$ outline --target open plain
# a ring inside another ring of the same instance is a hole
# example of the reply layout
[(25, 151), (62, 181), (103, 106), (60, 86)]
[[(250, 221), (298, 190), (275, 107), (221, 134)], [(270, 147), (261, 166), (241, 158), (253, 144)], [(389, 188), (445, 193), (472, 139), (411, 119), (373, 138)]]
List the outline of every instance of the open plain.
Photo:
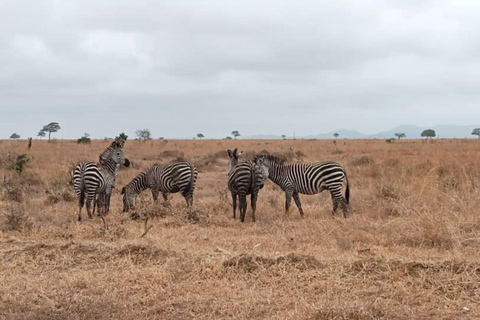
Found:
[[(132, 163), (131, 167), (119, 169), (106, 231), (99, 217), (89, 220), (84, 209), (84, 222), (77, 222), (78, 205), (71, 182), (71, 173), (75, 164), (82, 160), (96, 161), (109, 142), (95, 141), (90, 145), (80, 145), (72, 141), (33, 141), (33, 149), (27, 150), (27, 141), (0, 141), (0, 173), (3, 180), (0, 197), (0, 319), (226, 319), (480, 319), (480, 141), (471, 140), (401, 140), (388, 143), (383, 140), (250, 140), (183, 140), (127, 141), (124, 151)], [(288, 215), (284, 214), (284, 193), (269, 180), (258, 196), (257, 223), (252, 223), (249, 208), (245, 224), (233, 219), (230, 194), (227, 189), (227, 147), (244, 150), (247, 158), (265, 150), (294, 162), (337, 161), (346, 167), (351, 187), (351, 213), (350, 218), (332, 217), (330, 195), (326, 192), (312, 196), (301, 195), (306, 218), (301, 218), (294, 204)], [(143, 239), (143, 222), (122, 213), (121, 188), (142, 170), (154, 163), (163, 163), (185, 157), (197, 166), (199, 173), (194, 199), (195, 215), (189, 216), (181, 194), (171, 195), (170, 207), (161, 202), (154, 206), (149, 190), (139, 196), (137, 210), (140, 216), (156, 216), (150, 222), (153, 227)], [(20, 154), (26, 154), (29, 160), (18, 173), (15, 169)]]

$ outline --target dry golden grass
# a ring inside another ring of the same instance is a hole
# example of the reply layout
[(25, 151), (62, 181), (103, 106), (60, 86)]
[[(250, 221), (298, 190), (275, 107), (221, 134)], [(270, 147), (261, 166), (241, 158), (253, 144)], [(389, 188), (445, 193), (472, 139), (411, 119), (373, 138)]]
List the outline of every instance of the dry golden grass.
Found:
[[(480, 220), (479, 216), (480, 194), (480, 143), (474, 140), (398, 141), (389, 144), (382, 140), (338, 141), (337, 147), (330, 141), (170, 141), (145, 142), (128, 141), (124, 150), (134, 166), (119, 171), (106, 233), (102, 232), (100, 219), (76, 221), (77, 205), (70, 179), (71, 164), (83, 160), (95, 160), (108, 144), (97, 140), (90, 146), (67, 141), (34, 141), (32, 150), (26, 151), (26, 141), (0, 141), (0, 175), (4, 179), (0, 196), (0, 317), (10, 319), (81, 319), (85, 318), (160, 319), (374, 319), (439, 319), (480, 318)], [(244, 225), (232, 218), (230, 196), (226, 189), (227, 158), (225, 150), (235, 146), (251, 155), (262, 150), (284, 154), (296, 161), (338, 160), (346, 167), (352, 188), (352, 215), (347, 219), (332, 217), (330, 196), (326, 193), (314, 196), (301, 196), (306, 216), (302, 220), (294, 206), (287, 217), (283, 214), (284, 194), (271, 181), (260, 191), (256, 224), (251, 223), (250, 210)], [(167, 162), (179, 157), (190, 159), (200, 170), (195, 196), (196, 219), (188, 219), (182, 195), (172, 195), (171, 208), (153, 207), (150, 193), (145, 192), (139, 199), (143, 210), (155, 210), (161, 217), (152, 221), (154, 226), (144, 239), (139, 238), (143, 231), (143, 221), (133, 221), (121, 213), (120, 189), (141, 170), (156, 162)], [(14, 154), (26, 153), (32, 158), (21, 175), (6, 169)]]

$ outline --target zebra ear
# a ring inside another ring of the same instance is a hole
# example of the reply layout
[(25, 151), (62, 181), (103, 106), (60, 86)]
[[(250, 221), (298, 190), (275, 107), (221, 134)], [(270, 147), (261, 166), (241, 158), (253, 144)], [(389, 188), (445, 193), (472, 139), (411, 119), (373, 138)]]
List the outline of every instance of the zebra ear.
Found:
[(240, 157), (243, 153), (243, 151), (242, 151), (238, 153), (237, 152), (237, 157)]
[(125, 187), (123, 187), (121, 191), (121, 195), (123, 195), (125, 192)]
[(232, 150), (228, 149), (227, 148), (227, 153), (230, 159), (231, 158), (233, 157), (233, 153)]

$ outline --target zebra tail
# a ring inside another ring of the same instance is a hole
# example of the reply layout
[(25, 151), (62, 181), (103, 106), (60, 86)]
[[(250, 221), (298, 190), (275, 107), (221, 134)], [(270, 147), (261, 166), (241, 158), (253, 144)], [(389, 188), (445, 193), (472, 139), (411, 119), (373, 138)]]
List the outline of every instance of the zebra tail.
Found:
[(350, 189), (349, 185), (348, 178), (349, 177), (345, 176), (346, 180), (346, 187), (345, 196), (347, 204), (349, 204), (350, 193)]
[(191, 170), (191, 174), (189, 184), (183, 189), (182, 194), (185, 198), (191, 191), (194, 183), (195, 175), (195, 168), (193, 164), (190, 164)]

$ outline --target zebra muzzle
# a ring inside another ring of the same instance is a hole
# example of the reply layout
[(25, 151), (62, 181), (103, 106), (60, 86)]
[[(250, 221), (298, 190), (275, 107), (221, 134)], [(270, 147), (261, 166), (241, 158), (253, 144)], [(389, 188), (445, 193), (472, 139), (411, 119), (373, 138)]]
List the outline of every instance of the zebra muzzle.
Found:
[(130, 165), (130, 162), (126, 157), (125, 159), (124, 166), (127, 167), (131, 166)]

